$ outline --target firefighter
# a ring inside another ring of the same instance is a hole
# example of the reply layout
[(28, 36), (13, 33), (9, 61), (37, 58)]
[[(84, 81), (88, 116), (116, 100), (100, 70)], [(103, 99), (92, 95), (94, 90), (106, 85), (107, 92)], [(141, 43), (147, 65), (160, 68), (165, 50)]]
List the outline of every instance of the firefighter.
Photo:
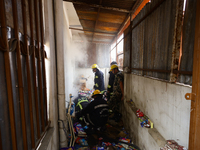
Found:
[(111, 66), (112, 73), (115, 75), (115, 78), (113, 86), (113, 95), (111, 97), (109, 103), (108, 101), (109, 106), (114, 113), (114, 115), (115, 121), (119, 121), (119, 120), (121, 117), (121, 113), (119, 112), (121, 103), (124, 97), (124, 76), (122, 72), (120, 71), (119, 70), (118, 66), (115, 64)]
[(87, 105), (86, 108), (81, 111), (81, 113), (84, 119), (83, 119), (86, 125), (90, 128), (96, 128), (96, 129), (104, 126), (107, 122), (109, 114), (109, 110), (107, 102), (103, 99), (102, 100), (102, 95), (100, 91), (99, 90), (95, 90), (92, 95), (92, 97), (95, 99)]
[(104, 83), (104, 76), (102, 71), (100, 71), (97, 65), (98, 64), (93, 64), (92, 67), (93, 72), (95, 73), (94, 82), (94, 89), (97, 90), (104, 91), (105, 90)]
[[(109, 102), (111, 95), (112, 97), (113, 91), (113, 87), (115, 76), (110, 69), (109, 74), (110, 74), (109, 79), (107, 90), (107, 99)], [(111, 62), (110, 66), (114, 65), (115, 63), (117, 66), (117, 62), (116, 61), (112, 61), (114, 62)]]
[(87, 98), (85, 93), (81, 91), (80, 91), (77, 98), (74, 100), (75, 106), (75, 115), (77, 120), (79, 120), (79, 119), (81, 116), (81, 112), (85, 107), (86, 109), (86, 107), (89, 103), (89, 102), (88, 98)]

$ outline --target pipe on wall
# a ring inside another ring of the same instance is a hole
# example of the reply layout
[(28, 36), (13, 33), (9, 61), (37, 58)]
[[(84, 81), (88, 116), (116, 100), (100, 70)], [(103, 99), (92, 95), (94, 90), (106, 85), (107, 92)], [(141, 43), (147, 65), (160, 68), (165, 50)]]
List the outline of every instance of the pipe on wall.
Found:
[[(56, 61), (57, 75), (57, 91), (58, 109), (59, 113), (58, 114), (58, 119), (63, 121), (65, 126), (66, 124), (66, 115), (65, 96), (65, 83), (64, 64), (64, 53), (63, 34), (63, 1), (61, 0), (53, 0), (53, 4), (54, 10), (53, 14), (55, 14), (54, 19), (54, 23), (55, 41)], [(59, 135), (60, 147), (67, 147), (67, 142), (68, 144), (67, 138), (63, 129), (63, 125), (59, 122)]]

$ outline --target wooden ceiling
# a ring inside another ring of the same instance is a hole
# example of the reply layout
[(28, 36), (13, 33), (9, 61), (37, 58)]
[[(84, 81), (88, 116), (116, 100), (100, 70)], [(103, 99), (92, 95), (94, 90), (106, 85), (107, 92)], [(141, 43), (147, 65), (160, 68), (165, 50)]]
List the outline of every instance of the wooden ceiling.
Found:
[(73, 28), (69, 28), (75, 30), (81, 30), (85, 32), (81, 34), (78, 34), (83, 38), (87, 38), (85, 39), (89, 42), (100, 43), (111, 44), (114, 40), (115, 38), (122, 29), (129, 18), (131, 12), (132, 13), (136, 7), (142, 0), (89, 0), (62, 0), (68, 2), (72, 2), (76, 11), (83, 29)]

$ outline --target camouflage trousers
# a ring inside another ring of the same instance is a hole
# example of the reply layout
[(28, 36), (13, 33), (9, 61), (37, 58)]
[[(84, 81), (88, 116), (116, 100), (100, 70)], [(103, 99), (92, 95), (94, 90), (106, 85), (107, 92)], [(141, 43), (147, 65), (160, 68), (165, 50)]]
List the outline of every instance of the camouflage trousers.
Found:
[(121, 100), (122, 94), (113, 94), (108, 102), (109, 108), (114, 112), (119, 112), (120, 106), (122, 102)]

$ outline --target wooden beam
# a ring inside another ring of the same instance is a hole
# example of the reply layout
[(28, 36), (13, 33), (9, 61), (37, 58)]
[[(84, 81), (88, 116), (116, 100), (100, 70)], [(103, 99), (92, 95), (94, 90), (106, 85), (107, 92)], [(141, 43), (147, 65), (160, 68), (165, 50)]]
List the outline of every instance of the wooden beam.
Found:
[[(200, 127), (199, 129), (200, 121), (200, 115), (199, 117), (200, 111), (200, 64), (199, 66), (200, 60), (200, 1), (198, 0), (196, 0), (196, 15), (195, 34), (194, 47), (193, 70), (192, 89), (192, 93), (194, 96), (194, 100), (191, 100), (190, 120), (190, 124), (189, 141), (189, 150), (196, 150), (200, 149), (200, 141), (199, 143), (200, 135)], [(190, 2), (192, 1), (188, 1), (186, 2)]]
[[(119, 37), (122, 32), (123, 34), (124, 28), (127, 24), (130, 24), (130, 16), (128, 13), (124, 21), (118, 31), (118, 34), (117, 34)], [(133, 6), (131, 10), (132, 11), (136, 11), (136, 10), (138, 6), (141, 2), (143, 0), (137, 0), (135, 4)]]
[[(95, 23), (94, 30), (92, 38), (92, 42), (93, 41), (96, 28), (97, 24), (98, 24), (98, 20), (100, 11), (100, 7), (99, 6), (96, 19)], [(102, 1), (103, 0), (100, 0), (99, 4), (101, 5)]]
[(94, 4), (89, 4), (75, 0), (62, 0), (68, 2), (72, 2), (74, 4), (79, 4), (80, 5), (92, 7), (104, 9), (116, 11), (125, 13), (129, 13), (131, 11), (124, 9), (116, 8), (112, 7), (108, 7), (100, 5)]
[[(96, 41), (86, 41), (88, 43), (103, 44), (107, 44), (110, 45), (110, 42), (106, 42)], [(80, 42), (81, 43), (85, 42), (85, 41), (75, 40), (75, 42)]]
[[(127, 14), (127, 15), (119, 29), (117, 34), (117, 38), (121, 35), (126, 28), (130, 25), (130, 14)], [(145, 0), (137, 0), (135, 4), (133, 5), (131, 10), (130, 13), (133, 12), (135, 12), (139, 6), (138, 5)], [(115, 37), (112, 42), (113, 43), (115, 39)]]
[(93, 31), (85, 29), (71, 28), (70, 26), (69, 29), (73, 30), (84, 31), (89, 32), (102, 34), (113, 35), (115, 36), (117, 34), (106, 32), (101, 32)]
[(184, 0), (177, 0), (176, 5), (176, 9), (175, 24), (173, 41), (172, 52), (171, 68), (170, 81), (171, 83), (175, 83), (178, 77), (178, 74), (174, 73), (173, 70), (178, 70), (178, 67), (180, 64), (179, 65), (180, 61), (179, 63), (180, 55), (180, 48), (182, 33), (182, 26), (183, 16), (182, 18), (183, 10)]

